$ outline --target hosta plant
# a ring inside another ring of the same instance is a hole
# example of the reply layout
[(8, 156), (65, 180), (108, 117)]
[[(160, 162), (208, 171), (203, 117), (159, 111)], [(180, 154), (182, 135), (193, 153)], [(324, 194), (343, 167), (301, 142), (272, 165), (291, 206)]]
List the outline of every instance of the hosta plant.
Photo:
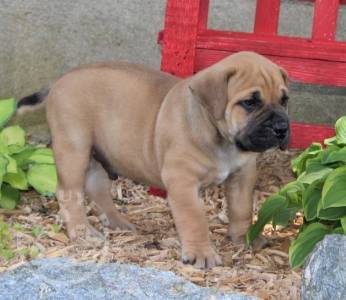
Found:
[(12, 126), (4, 127), (16, 110), (16, 103), (14, 99), (0, 100), (0, 189), (0, 208), (13, 209), (18, 204), (20, 197), (20, 191), (24, 191), (32, 187), (41, 194), (49, 196), (55, 193), (57, 178), (55, 165), (53, 157), (52, 150), (42, 145), (31, 145), (26, 142), (24, 129), (16, 125)]
[(247, 242), (250, 243), (260, 234), (265, 224), (271, 223), (275, 227), (276, 225), (287, 226), (295, 217), (297, 212), (301, 211), (304, 217), (304, 221), (297, 237), (292, 243), (289, 249), (289, 259), (292, 267), (297, 267), (303, 264), (307, 256), (318, 242), (327, 234), (333, 233), (346, 234), (346, 116), (341, 118), (337, 121), (335, 127), (337, 136), (324, 140), (325, 147), (318, 143), (314, 143), (296, 158), (291, 163), (293, 171), (298, 179), (289, 183), (281, 189), (278, 193), (273, 195), (266, 199), (258, 213), (258, 219), (249, 229), (247, 235)]

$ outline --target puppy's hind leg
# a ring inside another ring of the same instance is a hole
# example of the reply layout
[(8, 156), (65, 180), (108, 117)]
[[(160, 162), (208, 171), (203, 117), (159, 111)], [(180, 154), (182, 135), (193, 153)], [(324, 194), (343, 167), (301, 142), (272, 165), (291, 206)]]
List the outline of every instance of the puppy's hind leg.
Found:
[(117, 228), (131, 230), (135, 230), (135, 226), (132, 224), (124, 217), (120, 214), (114, 205), (111, 194), (111, 181), (109, 178), (107, 173), (100, 163), (93, 159), (90, 162), (89, 168), (87, 172), (86, 179), (85, 188), (87, 196), (92, 204), (96, 206), (97, 209), (101, 215), (101, 220), (105, 226), (115, 229)]
[(61, 215), (66, 225), (69, 237), (74, 240), (79, 240), (84, 242), (94, 241), (98, 242), (103, 240), (103, 236), (88, 222), (85, 209), (84, 200), (84, 184), (86, 171), (89, 163), (90, 153), (86, 144), (81, 145), (66, 135), (56, 135), (53, 139), (53, 146), (58, 174), (58, 181), (57, 196), (59, 203)]

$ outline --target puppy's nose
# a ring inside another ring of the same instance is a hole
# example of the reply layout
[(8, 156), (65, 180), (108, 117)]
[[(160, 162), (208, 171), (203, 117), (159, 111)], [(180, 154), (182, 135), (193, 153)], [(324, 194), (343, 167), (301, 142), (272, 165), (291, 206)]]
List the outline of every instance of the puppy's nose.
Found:
[(277, 138), (282, 139), (284, 139), (286, 137), (288, 130), (289, 126), (288, 121), (282, 119), (277, 121), (273, 124), (273, 130)]

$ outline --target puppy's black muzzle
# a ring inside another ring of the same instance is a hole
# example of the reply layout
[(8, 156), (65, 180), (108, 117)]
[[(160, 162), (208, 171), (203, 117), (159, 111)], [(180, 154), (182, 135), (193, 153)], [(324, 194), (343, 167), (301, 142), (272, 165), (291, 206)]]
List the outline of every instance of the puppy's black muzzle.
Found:
[(263, 109), (251, 117), (246, 127), (240, 131), (235, 140), (238, 148), (244, 151), (261, 152), (275, 148), (286, 149), (289, 143), (290, 131), (289, 119), (286, 112), (280, 105)]

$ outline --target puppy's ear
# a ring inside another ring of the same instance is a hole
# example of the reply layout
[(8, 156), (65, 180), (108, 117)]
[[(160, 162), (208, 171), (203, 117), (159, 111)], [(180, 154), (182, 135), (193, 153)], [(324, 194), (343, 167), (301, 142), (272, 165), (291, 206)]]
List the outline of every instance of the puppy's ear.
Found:
[(285, 85), (287, 86), (289, 81), (288, 74), (286, 70), (280, 67), (280, 72), (283, 78)]
[(207, 70), (195, 75), (190, 81), (189, 88), (193, 97), (203, 105), (216, 120), (222, 119), (228, 100), (228, 83), (230, 79), (235, 73), (235, 69), (224, 71)]

